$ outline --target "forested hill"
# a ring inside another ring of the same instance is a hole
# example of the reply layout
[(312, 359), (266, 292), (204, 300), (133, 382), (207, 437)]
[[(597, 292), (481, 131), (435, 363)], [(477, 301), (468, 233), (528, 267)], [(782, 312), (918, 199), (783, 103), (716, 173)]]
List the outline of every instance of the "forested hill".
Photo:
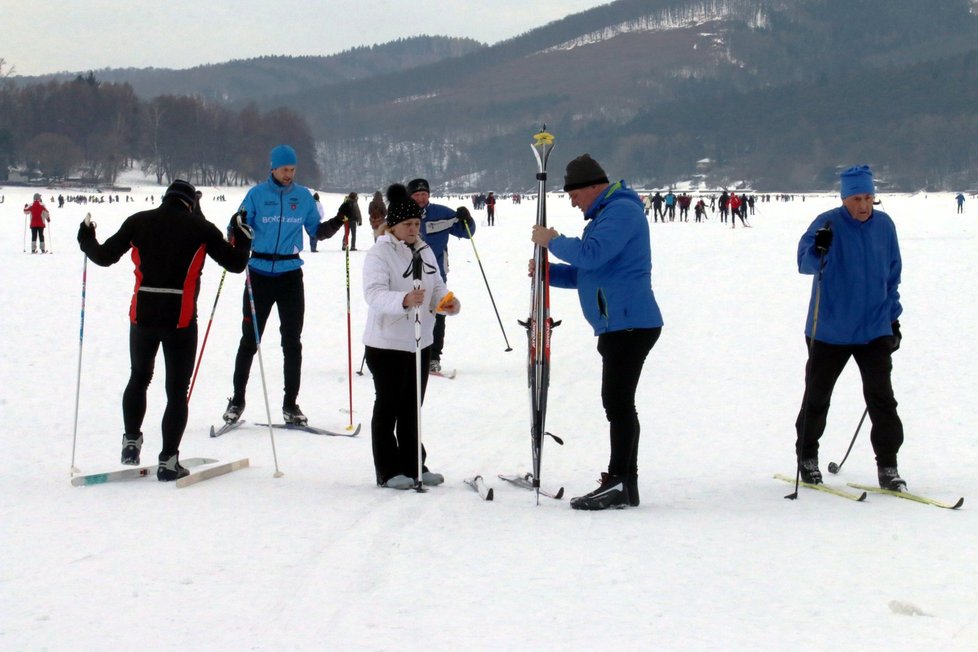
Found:
[[(228, 102), (244, 102), (289, 94), (311, 87), (320, 88), (335, 83), (393, 73), (483, 49), (485, 45), (471, 39), (439, 36), (418, 36), (376, 45), (357, 47), (331, 56), (269, 56), (231, 61), (224, 63), (198, 66), (183, 70), (159, 68), (136, 68), (106, 69), (94, 71), (99, 80), (105, 82), (128, 83), (139, 97), (147, 99), (166, 94), (191, 95)], [(19, 85), (74, 79), (79, 73), (65, 73), (34, 77), (14, 77)]]
[[(899, 128), (900, 137), (918, 152), (939, 151), (948, 160), (937, 163), (930, 157), (905, 156), (875, 159), (905, 188), (957, 184), (974, 173), (975, 114), (957, 101), (968, 78), (969, 53), (978, 43), (978, 17), (974, 0), (923, 3), (915, 0), (618, 0), (556, 22), (473, 53), (419, 67), (409, 75), (389, 74), (270, 99), (305, 114), (316, 137), (329, 143), (323, 163), (330, 182), (343, 186), (365, 183), (371, 187), (424, 172), (445, 187), (521, 188), (533, 182), (525, 149), (530, 134), (544, 122), (559, 136), (558, 161), (585, 150), (601, 153), (622, 175), (646, 185), (663, 185), (695, 174), (697, 160), (711, 158), (709, 184), (744, 178), (801, 188), (823, 188), (827, 169), (882, 153), (876, 145), (890, 133), (882, 124)], [(920, 77), (941, 73), (942, 60), (950, 67), (946, 85)], [(732, 115), (744, 113), (752, 120), (730, 130)], [(778, 145), (787, 139), (800, 142), (789, 152)], [(832, 106), (843, 118), (824, 122)], [(819, 115), (809, 113), (813, 104), (824, 108)], [(889, 80), (887, 85), (871, 83), (877, 76)], [(907, 142), (913, 124), (922, 126)], [(802, 89), (809, 103), (796, 101)]]
[[(246, 181), (263, 172), (262, 148), (288, 136), (300, 143), (304, 161), (317, 152), (318, 187), (341, 190), (378, 188), (422, 174), (441, 190), (529, 190), (534, 184), (530, 137), (544, 122), (558, 139), (552, 164), (556, 169), (586, 150), (604, 162), (610, 174), (640, 185), (661, 187), (695, 177), (710, 187), (743, 180), (763, 189), (818, 190), (832, 187), (838, 167), (867, 161), (888, 187), (897, 190), (978, 188), (978, 0), (617, 0), (489, 46), (466, 39), (419, 37), (322, 58), (270, 57), (178, 71), (98, 71), (98, 81), (124, 80), (144, 103), (115, 121), (104, 116), (106, 137), (96, 142), (127, 146), (126, 152), (96, 152), (101, 158), (151, 160), (164, 177), (185, 169), (197, 177)], [(0, 114), (0, 158), (24, 167), (28, 150), (58, 156), (66, 144), (36, 130), (51, 129), (84, 150), (76, 153), (96, 172), (91, 143), (42, 117), (57, 89), (5, 94), (0, 86), (0, 100), (13, 108)], [(261, 124), (246, 153), (235, 144)], [(186, 139), (179, 153), (164, 152), (164, 146)], [(126, 96), (121, 83), (99, 90)], [(185, 107), (173, 95), (194, 95)]]

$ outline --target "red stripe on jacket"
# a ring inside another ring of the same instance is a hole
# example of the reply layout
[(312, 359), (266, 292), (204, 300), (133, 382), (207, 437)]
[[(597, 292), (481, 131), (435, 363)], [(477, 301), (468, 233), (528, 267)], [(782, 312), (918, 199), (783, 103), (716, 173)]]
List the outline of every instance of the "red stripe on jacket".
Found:
[(143, 281), (143, 275), (141, 269), (141, 261), (138, 247), (133, 246), (131, 255), (134, 266), (135, 285), (131, 302), (130, 311), (129, 315), (131, 323), (136, 324), (138, 295)]
[(189, 326), (193, 319), (195, 310), (197, 291), (199, 287), (199, 280), (205, 260), (206, 252), (206, 246), (201, 244), (193, 257), (183, 284), (183, 292), (181, 300), (181, 308), (177, 328), (185, 328)]

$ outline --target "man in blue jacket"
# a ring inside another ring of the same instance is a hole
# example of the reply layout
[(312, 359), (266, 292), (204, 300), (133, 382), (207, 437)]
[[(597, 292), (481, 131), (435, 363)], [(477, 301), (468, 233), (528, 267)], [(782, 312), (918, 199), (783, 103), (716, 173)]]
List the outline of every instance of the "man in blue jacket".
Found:
[[(251, 257), (248, 268), (254, 299), (259, 334), (263, 334), (265, 326), (273, 305), (277, 304), (284, 361), (284, 383), (283, 418), (287, 424), (306, 425), (308, 421), (296, 403), (301, 380), (301, 335), (304, 317), (304, 290), (301, 253), (304, 239), (303, 229), (312, 237), (322, 240), (333, 236), (342, 226), (344, 217), (338, 216), (322, 223), (312, 193), (305, 187), (294, 183), (297, 160), (295, 149), (287, 145), (279, 145), (270, 151), (270, 178), (249, 190), (239, 210), (246, 213), (246, 221), (254, 233)], [(247, 286), (243, 295), (242, 335), (236, 357), (233, 381), (233, 393), (223, 417), (228, 424), (238, 421), (245, 406), (245, 392), (257, 346)]]
[(573, 509), (596, 510), (640, 505), (637, 478), (637, 460), (640, 426), (635, 405), (635, 396), (645, 359), (660, 336), (663, 320), (651, 287), (651, 254), (649, 225), (645, 217), (641, 198), (622, 181), (611, 185), (602, 167), (587, 153), (569, 162), (566, 169), (564, 191), (568, 193), (573, 206), (580, 209), (587, 224), (580, 239), (561, 235), (555, 229), (534, 225), (531, 240), (568, 264), (551, 264), (548, 272), (552, 287), (577, 288), (583, 313), (598, 338), (597, 349), (602, 358), (602, 402), (610, 427), (610, 459), (607, 473), (602, 473), (598, 489), (570, 501)]
[(823, 433), (834, 385), (851, 356), (856, 360), (862, 378), (863, 392), (872, 424), (871, 441), (876, 457), (879, 484), (883, 489), (906, 491), (906, 482), (898, 475), (897, 454), (905, 437), (891, 383), (892, 360), (890, 355), (899, 348), (901, 339), (899, 317), (902, 312), (898, 289), (901, 277), (902, 263), (894, 222), (886, 213), (874, 210), (875, 187), (872, 173), (868, 166), (851, 167), (841, 173), (842, 206), (817, 216), (801, 239), (797, 253), (800, 273), (814, 275), (805, 333), (809, 348), (804, 398), (796, 423), (796, 450), (802, 481), (818, 484), (823, 480), (818, 465), (819, 440)]
[[(434, 253), (443, 279), (447, 284), (448, 262), (447, 248), (449, 235), (459, 238), (469, 239), (476, 229), (476, 225), (467, 209), (461, 208), (457, 211), (443, 205), (430, 203), (430, 189), (427, 179), (417, 178), (409, 182), (407, 189), (412, 198), (424, 211), (421, 228), (421, 237)], [(431, 348), (430, 371), (437, 374), (441, 372), (440, 358), (444, 347), (445, 329), (445, 315), (440, 313), (435, 315), (434, 342)]]

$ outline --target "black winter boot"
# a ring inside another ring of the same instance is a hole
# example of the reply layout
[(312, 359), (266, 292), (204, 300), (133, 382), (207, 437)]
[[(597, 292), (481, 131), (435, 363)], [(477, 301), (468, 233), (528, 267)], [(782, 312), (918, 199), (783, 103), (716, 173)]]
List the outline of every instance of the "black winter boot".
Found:
[(907, 491), (907, 482), (900, 477), (897, 466), (882, 466), (878, 468), (878, 474), (879, 484), (882, 489), (886, 489), (892, 491), (902, 492)]
[(186, 468), (179, 464), (178, 454), (168, 456), (161, 454), (159, 458), (159, 463), (157, 471), (157, 479), (160, 481), (173, 481), (186, 476), (190, 473)]
[(629, 497), (627, 483), (623, 476), (614, 476), (602, 472), (599, 487), (595, 490), (583, 496), (572, 498), (570, 504), (573, 509), (580, 510), (602, 510), (611, 508), (620, 509), (629, 506)]
[(810, 484), (823, 484), (822, 474), (819, 469), (818, 457), (814, 457), (801, 460), (800, 465), (800, 475), (801, 481)]
[(135, 435), (123, 434), (123, 445), (121, 455), (121, 463), (125, 465), (138, 466), (140, 463), (140, 453), (143, 440), (142, 432)]

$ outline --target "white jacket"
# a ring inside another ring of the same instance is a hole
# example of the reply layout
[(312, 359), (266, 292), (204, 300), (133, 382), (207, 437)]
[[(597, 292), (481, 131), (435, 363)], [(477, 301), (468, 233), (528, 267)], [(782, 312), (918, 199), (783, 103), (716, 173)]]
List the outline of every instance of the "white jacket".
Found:
[[(376, 348), (415, 352), (414, 308), (404, 308), (402, 304), (405, 295), (414, 289), (414, 281), (411, 273), (404, 275), (410, 268), (413, 256), (413, 248), (388, 233), (379, 237), (366, 255), (363, 270), (363, 293), (369, 308), (363, 339), (364, 345)], [(426, 294), (427, 305), (420, 306), (421, 333), (420, 348), (432, 345), (435, 320), (434, 310), (448, 291), (438, 269), (434, 253), (420, 238), (417, 244), (421, 248), (421, 256), (425, 264), (422, 277), (422, 286)]]

